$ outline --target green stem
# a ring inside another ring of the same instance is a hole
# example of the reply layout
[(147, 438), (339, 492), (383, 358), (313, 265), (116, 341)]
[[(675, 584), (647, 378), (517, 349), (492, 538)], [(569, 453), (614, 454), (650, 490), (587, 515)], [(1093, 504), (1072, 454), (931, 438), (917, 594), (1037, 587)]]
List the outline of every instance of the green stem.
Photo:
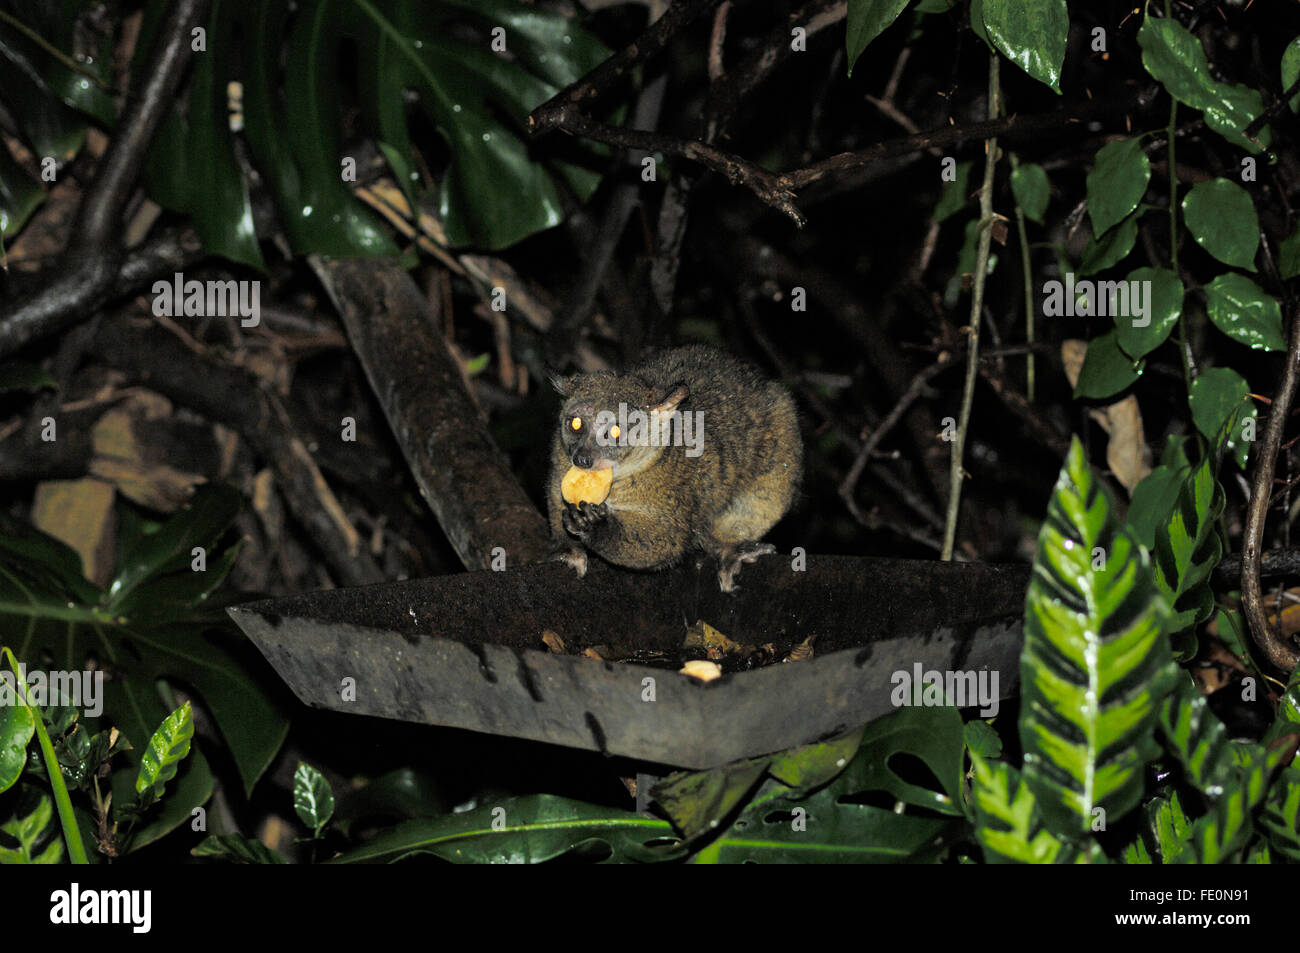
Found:
[[(967, 364), (960, 415), (954, 440), (950, 468), (950, 488), (941, 560), (952, 560), (964, 473), (963, 465), (965, 437), (969, 423), (976, 379), (978, 375), (980, 326), (993, 222), (993, 184), (997, 158), (997, 139), (991, 137), (986, 144), (987, 151), (984, 178), (980, 193), (979, 241), (973, 283), (967, 346)], [(1000, 95), (998, 54), (990, 54), (988, 117), (997, 119)]]
[[(1167, 127), (1167, 144), (1169, 191), (1170, 261), (1174, 275), (1179, 277), (1178, 242), (1179, 235), (1178, 218), (1176, 152), (1176, 138), (1178, 101), (1171, 96), (1169, 119)], [(1177, 321), (1177, 345), (1180, 355), (1186, 391), (1190, 397), (1193, 375), (1186, 328), (1185, 309), (1181, 309)], [(1172, 0), (1165, 0), (1165, 17), (1172, 17)]]
[(16, 678), (23, 704), (32, 712), (47, 772), (53, 792), (69, 856), (74, 864), (89, 864), (67, 788), (40, 710), (28, 701), (29, 689), (12, 652), (7, 646), (2, 651), (7, 658)]
[[(1019, 201), (1015, 199), (1015, 210), (1019, 242), (1025, 301), (1026, 342), (1030, 347), (1027, 353), (1027, 377), (1026, 388), (1028, 402), (1033, 403), (1035, 395), (1035, 357), (1032, 347), (1036, 339), (1036, 327), (1030, 251), (1024, 213)], [(1013, 174), (1019, 167), (1018, 157), (1013, 151), (1009, 156)]]
[(0, 10), (0, 22), (8, 23), (12, 27), (48, 53), (71, 71), (84, 75), (105, 91), (112, 91), (110, 86), (91, 70), (50, 43), (20, 20), (8, 12)]

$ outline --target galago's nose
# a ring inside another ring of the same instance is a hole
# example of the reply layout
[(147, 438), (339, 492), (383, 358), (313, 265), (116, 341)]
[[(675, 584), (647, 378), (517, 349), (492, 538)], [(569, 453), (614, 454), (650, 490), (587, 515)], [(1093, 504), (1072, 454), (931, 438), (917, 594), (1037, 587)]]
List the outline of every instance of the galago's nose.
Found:
[(579, 450), (573, 454), (572, 459), (574, 466), (583, 469), (590, 469), (594, 461), (590, 453), (583, 450)]

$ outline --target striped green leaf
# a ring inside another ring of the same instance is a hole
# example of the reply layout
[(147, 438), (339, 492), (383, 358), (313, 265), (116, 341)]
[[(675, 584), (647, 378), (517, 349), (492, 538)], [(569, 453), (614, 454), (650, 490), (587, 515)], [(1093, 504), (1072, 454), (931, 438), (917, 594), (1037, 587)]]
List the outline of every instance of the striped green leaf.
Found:
[[(1166, 862), (1189, 863), (1212, 863), (1235, 862), (1255, 831), (1254, 814), (1270, 790), (1271, 780), (1290, 750), (1284, 746), (1265, 747), (1258, 744), (1240, 744), (1230, 740), (1227, 730), (1189, 679), (1183, 677), (1161, 706), (1161, 732), (1168, 748), (1182, 764), (1188, 781), (1203, 795), (1209, 805), (1205, 813), (1190, 824), (1182, 845), (1161, 850)], [(1286, 824), (1284, 799), (1274, 823), (1280, 828)]]
[(142, 806), (162, 797), (166, 783), (175, 777), (179, 764), (189, 753), (194, 730), (191, 702), (187, 702), (167, 716), (152, 736), (142, 756), (140, 770), (135, 782)]
[(1001, 761), (987, 761), (972, 750), (971, 755), (974, 777), (972, 792), (976, 818), (976, 836), (984, 850), (985, 859), (990, 863), (1085, 863), (1085, 855), (1071, 844), (1062, 840), (1045, 828), (1035, 805), (1035, 798), (1016, 769)]
[(1025, 647), (1020, 660), (1023, 703), (1019, 728), (1024, 753), (1024, 776), (1048, 828), (1058, 836), (1075, 839), (1113, 823), (1136, 806), (1143, 792), (1143, 769), (1158, 751), (1153, 737), (1162, 700), (1176, 675), (1163, 625), (1169, 613), (1168, 600), (1155, 585), (1149, 557), (1117, 518), (1107, 489), (1093, 477), (1080, 442), (1075, 439), (1058, 480), (1042, 527), (1026, 604)]
[(1155, 582), (1174, 608), (1165, 631), (1178, 633), (1204, 621), (1213, 612), (1214, 598), (1209, 586), (1210, 576), (1223, 554), (1215, 524), (1225, 505), (1224, 491), (1216, 479), (1211, 461), (1207, 460), (1189, 474), (1181, 487), (1176, 505), (1167, 522), (1156, 530), (1154, 552), (1156, 572)]

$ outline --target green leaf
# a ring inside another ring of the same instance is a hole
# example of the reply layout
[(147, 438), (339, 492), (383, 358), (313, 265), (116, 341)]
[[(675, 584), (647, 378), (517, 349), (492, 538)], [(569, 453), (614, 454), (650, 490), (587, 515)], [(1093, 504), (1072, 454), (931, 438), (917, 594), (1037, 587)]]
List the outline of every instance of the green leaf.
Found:
[(1267, 127), (1258, 134), (1258, 144), (1247, 139), (1240, 133), (1264, 110), (1258, 93), (1239, 86), (1218, 82), (1213, 78), (1201, 44), (1186, 28), (1173, 19), (1155, 19), (1146, 15), (1138, 34), (1144, 65), (1148, 73), (1160, 82), (1172, 97), (1189, 106), (1204, 111), (1207, 124), (1234, 145), (1255, 152), (1269, 145), (1271, 138)]
[(1215, 608), (1214, 621), (1218, 638), (1230, 652), (1245, 664), (1250, 665), (1249, 637), (1246, 632), (1244, 617), (1240, 611)]
[(1, 673), (0, 696), (0, 792), (6, 791), (16, 783), (21, 775), (27, 759), (27, 747), (35, 733), (35, 718), (30, 708), (17, 702), (17, 693), (14, 689), (13, 674), (7, 670)]
[(1281, 774), (1271, 790), (1266, 806), (1259, 819), (1261, 828), (1266, 832), (1273, 847), (1280, 854), (1293, 862), (1300, 861), (1300, 771), (1288, 766)]
[(1185, 196), (1182, 205), (1187, 227), (1198, 243), (1210, 254), (1226, 264), (1255, 270), (1253, 263), (1259, 240), (1259, 221), (1249, 194), (1237, 184), (1221, 178), (1197, 183)]
[(7, 820), (0, 824), (0, 830), (18, 843), (15, 847), (6, 847), (0, 840), (0, 865), (17, 864), (57, 864), (63, 861), (63, 841), (58, 835), (59, 826), (55, 819), (54, 800), (48, 793), (24, 786), (18, 810)]
[(1254, 831), (1253, 809), (1268, 789), (1268, 775), (1272, 769), (1269, 763), (1261, 762), (1248, 771), (1241, 772), (1241, 777), (1213, 804), (1213, 809), (1193, 822), (1187, 839), (1192, 850), (1185, 850), (1174, 859), (1178, 863), (1212, 864), (1240, 862), (1242, 849), (1246, 846)]
[(1265, 743), (1271, 743), (1283, 735), (1300, 731), (1300, 667), (1290, 675), (1286, 690), (1283, 694), (1278, 706), (1278, 716), (1264, 738)]
[(432, 772), (403, 767), (383, 774), (361, 787), (340, 791), (333, 823), (335, 828), (348, 836), (353, 825), (373, 819), (385, 818), (397, 821), (421, 817), (433, 817), (447, 812), (452, 808)]
[(772, 757), (768, 767), (769, 774), (793, 789), (810, 790), (825, 784), (845, 769), (862, 744), (864, 729), (858, 728), (829, 741), (797, 747)]
[(312, 829), (314, 836), (318, 836), (333, 815), (335, 804), (331, 787), (321, 772), (304, 762), (300, 762), (294, 776), (293, 800), (296, 813), (306, 826)]
[(1087, 202), (1095, 236), (1100, 236), (1135, 210), (1145, 193), (1151, 175), (1149, 161), (1142, 148), (1141, 139), (1136, 137), (1109, 142), (1099, 150), (1086, 180)]
[(1033, 794), (1016, 769), (1004, 762), (989, 763), (973, 750), (971, 756), (974, 775), (972, 794), (976, 817), (975, 834), (984, 851), (986, 861), (992, 864), (1013, 863), (1064, 864), (1085, 862), (1086, 858), (1080, 851), (1045, 828)]
[(995, 759), (1001, 756), (1003, 748), (1003, 743), (1001, 738), (989, 723), (981, 720), (975, 720), (965, 723), (963, 731), (964, 742), (968, 751), (982, 757)]
[[(1300, 76), (1300, 35), (1290, 42), (1284, 51), (1281, 61), (1281, 84), (1284, 92), (1292, 86)], [(1300, 112), (1300, 92), (1291, 98), (1289, 105), (1292, 112)]]
[(1133, 359), (1142, 358), (1165, 342), (1175, 328), (1183, 305), (1184, 289), (1176, 273), (1169, 269), (1142, 267), (1130, 272), (1125, 280), (1132, 289), (1135, 282), (1140, 283), (1148, 314), (1138, 317), (1130, 300), (1127, 316), (1114, 313), (1117, 342), (1121, 350)]
[(140, 769), (135, 782), (136, 793), (142, 796), (142, 803), (161, 799), (166, 783), (175, 777), (179, 764), (189, 753), (194, 730), (192, 711), (190, 703), (186, 702), (167, 717), (153, 734), (142, 756)]
[[(534, 6), (499, 0), (446, 0), (432, 5), (414, 1), (389, 4), (359, 3), (343, 8), (359, 53), (358, 75), (364, 112), (376, 128), (377, 139), (404, 157), (394, 170), (406, 188), (412, 189), (413, 151), (404, 106), (408, 93), (415, 93), (419, 110), (446, 141), (452, 156), (434, 196), (449, 243), (499, 249), (560, 222), (566, 210), (561, 185), (571, 189), (580, 202), (590, 198), (601, 178), (588, 167), (599, 150), (574, 150), (559, 137), (532, 143), (523, 125), (528, 112), (608, 58), (609, 50), (571, 19)], [(507, 32), (508, 56), (489, 51), (490, 30), (500, 26)], [(566, 149), (583, 163), (538, 160), (547, 147)]]
[(1204, 113), (1206, 125), (1234, 145), (1255, 152), (1261, 151), (1261, 146), (1266, 148), (1271, 142), (1271, 131), (1266, 125), (1257, 136), (1258, 143), (1245, 138), (1243, 131), (1253, 120), (1264, 112), (1262, 96), (1257, 90), (1240, 84), (1219, 83), (1217, 89), (1218, 101), (1206, 107)]
[(1300, 275), (1300, 225), (1296, 231), (1282, 241), (1279, 246), (1278, 263), (1279, 275), (1284, 280)]
[(1085, 249), (1078, 271), (1081, 276), (1087, 276), (1104, 270), (1120, 262), (1131, 252), (1137, 237), (1139, 212), (1134, 212), (1098, 239), (1095, 235), (1090, 239)]
[[(937, 804), (945, 796), (902, 780), (895, 772), (899, 760), (915, 756), (935, 772), (942, 786), (949, 784), (952, 743), (955, 737), (958, 769), (962, 752), (960, 718), (953, 709), (932, 719), (932, 725), (955, 725), (955, 729), (942, 728), (938, 746), (911, 730), (919, 721), (888, 716), (867, 729), (863, 744), (847, 769), (811, 794), (793, 788), (769, 778), (739, 812), (729, 827), (694, 856), (695, 863), (782, 862), (792, 863), (887, 862), (934, 860), (964, 825), (959, 816), (935, 817), (932, 811), (918, 812), (915, 802)], [(883, 790), (900, 797), (894, 810), (866, 803), (868, 795)], [(895, 713), (940, 712), (944, 709), (914, 708)]]
[[(237, 24), (244, 16), (239, 4), (224, 0), (214, 0), (207, 21), (208, 51), (195, 57), (186, 112), (177, 104), (170, 110), (151, 148), (147, 164), (147, 180), (151, 196), (162, 205), (192, 217), (206, 250), (261, 270), (265, 268), (254, 226), (249, 190), (236, 156), (226, 91), (229, 83), (238, 81), (240, 47), (236, 39)], [(149, 65), (149, 45), (138, 44), (135, 65), (137, 83)], [(156, 18), (164, 12), (158, 3), (151, 5), (150, 16)], [(148, 35), (156, 31), (156, 23), (145, 30)]]
[(1218, 863), (1238, 861), (1255, 828), (1255, 809), (1268, 797), (1270, 802), (1262, 820), (1265, 829), (1273, 828), (1275, 845), (1287, 840), (1286, 821), (1288, 775), (1300, 776), (1288, 769), (1275, 785), (1274, 778), (1291, 748), (1285, 745), (1236, 744), (1190, 678), (1184, 677), (1162, 706), (1161, 729), (1168, 747), (1183, 765), (1187, 778), (1210, 804), (1209, 812), (1194, 821), (1186, 833), (1186, 849), (1176, 851), (1173, 860), (1182, 863)]
[(1074, 392), (1075, 399), (1100, 399), (1109, 397), (1123, 390), (1135, 382), (1145, 370), (1145, 361), (1131, 359), (1119, 349), (1117, 333), (1113, 330), (1090, 341)]
[(39, 183), (28, 174), (26, 170), (13, 159), (5, 148), (0, 147), (0, 239), (18, 233), (38, 207), (45, 201), (46, 193)]
[(1022, 705), (1020, 723), (1025, 779), (1050, 830), (1061, 837), (1083, 838), (1101, 815), (1109, 826), (1137, 805), (1143, 792), (1145, 767), (1158, 751), (1153, 738), (1160, 703), (1176, 675), (1162, 627), (1169, 612), (1167, 601), (1153, 583), (1151, 561), (1114, 514), (1107, 488), (1094, 478), (1078, 438), (1074, 439), (1058, 480), (1039, 537), (1026, 604), (1025, 645), (1021, 658)]
[(1281, 312), (1277, 299), (1266, 293), (1255, 282), (1235, 272), (1228, 272), (1218, 276), (1205, 287), (1208, 313), (1213, 323), (1231, 338), (1256, 350), (1275, 351), (1286, 351), (1286, 343), (1283, 336)]
[[(137, 540), (121, 557), (118, 570), (109, 587), (107, 610), (115, 616), (131, 620), (172, 616), (178, 585), (183, 591), (178, 600), (187, 604), (202, 600), (223, 581), (229, 566), (214, 555), (214, 564), (205, 571), (193, 571), (194, 548), (214, 549), (239, 512), (242, 502), (239, 492), (230, 486), (206, 484), (158, 530)], [(225, 558), (233, 559), (233, 552), (226, 551)]]
[(1224, 448), (1239, 467), (1244, 468), (1252, 441), (1245, 439), (1245, 420), (1257, 420), (1257, 410), (1249, 398), (1250, 390), (1246, 381), (1231, 368), (1209, 368), (1201, 373), (1193, 383), (1189, 393), (1189, 405), (1195, 427), (1217, 448), (1222, 440)]
[(767, 770), (769, 759), (759, 758), (737, 762), (706, 771), (672, 773), (654, 786), (652, 796), (688, 841), (719, 827), (751, 791)]
[(1166, 632), (1176, 633), (1204, 621), (1213, 611), (1214, 597), (1209, 585), (1210, 576), (1222, 556), (1222, 546), (1215, 525), (1225, 506), (1225, 495), (1215, 476), (1212, 460), (1208, 459), (1187, 475), (1179, 490), (1176, 504), (1170, 513), (1168, 521), (1157, 526), (1154, 548), (1155, 581), (1174, 609), (1166, 623)]
[(847, 58), (847, 73), (851, 76), (858, 59), (869, 43), (893, 23), (907, 5), (908, 0), (849, 0), (847, 14), (846, 46)]
[[(962, 813), (961, 798), (965, 736), (960, 714), (954, 706), (910, 706), (901, 708), (868, 726), (862, 740), (861, 750), (866, 763), (861, 782), (872, 790), (885, 791), (900, 802), (940, 813), (958, 815)], [(912, 783), (899, 770), (899, 758), (914, 759), (924, 764), (939, 782), (940, 790)]]
[(1191, 463), (1186, 450), (1191, 438), (1187, 435), (1180, 435), (1176, 434), (1170, 436), (1167, 440), (1158, 464), (1176, 469), (1189, 468)]
[(970, 0), (969, 13), (969, 22), (972, 30), (980, 40), (982, 40), (991, 52), (996, 53), (997, 49), (988, 34), (984, 20), (983, 8), (985, 0)]
[(1048, 205), (1050, 189), (1048, 177), (1042, 166), (1034, 163), (1021, 163), (1012, 171), (1011, 184), (1014, 197), (1025, 216), (1036, 223), (1042, 224)]
[(942, 222), (962, 209), (970, 199), (969, 176), (973, 164), (970, 160), (956, 163), (953, 181), (943, 183), (941, 189), (941, 197), (934, 210), (934, 222)]
[(462, 813), (405, 822), (327, 863), (346, 863), (390, 861), (425, 853), (458, 863), (539, 863), (568, 855), (577, 857), (599, 847), (608, 853), (608, 861), (650, 861), (680, 856), (677, 835), (667, 821), (551, 795), (528, 795)]
[(1233, 744), (1224, 725), (1212, 711), (1189, 677), (1184, 676), (1178, 680), (1173, 691), (1165, 699), (1161, 708), (1161, 732), (1168, 746), (1182, 764), (1188, 779), (1207, 798), (1218, 798), (1233, 781), (1236, 763), (1230, 751)]
[[(979, 236), (978, 221), (973, 218), (967, 223), (964, 233), (963, 244), (959, 250), (957, 262), (952, 276), (945, 287), (943, 303), (952, 308), (968, 288), (966, 276), (972, 276), (977, 263)], [(997, 255), (990, 252), (987, 263), (986, 276), (993, 274), (998, 260)]]
[(1122, 861), (1127, 864), (1153, 864), (1150, 853), (1142, 838), (1138, 837), (1128, 843), (1125, 848)]
[(1175, 863), (1185, 854), (1194, 856), (1193, 848), (1189, 844), (1191, 823), (1186, 814), (1176, 791), (1167, 798), (1157, 798), (1147, 804), (1145, 811), (1157, 850), (1164, 863)]
[(1014, 0), (984, 0), (982, 11), (983, 25), (994, 46), (1021, 69), (1059, 93), (1059, 83), (1069, 30), (1069, 17), (1065, 0), (1039, 0), (1031, 5)]
[(1149, 550), (1154, 548), (1157, 530), (1168, 523), (1188, 471), (1186, 467), (1177, 467), (1162, 465), (1152, 470), (1134, 489), (1126, 518), (1131, 533), (1136, 540)]
[(192, 856), (223, 860), (235, 863), (280, 865), (287, 862), (282, 854), (266, 846), (259, 841), (236, 834), (228, 835), (210, 835), (190, 851)]

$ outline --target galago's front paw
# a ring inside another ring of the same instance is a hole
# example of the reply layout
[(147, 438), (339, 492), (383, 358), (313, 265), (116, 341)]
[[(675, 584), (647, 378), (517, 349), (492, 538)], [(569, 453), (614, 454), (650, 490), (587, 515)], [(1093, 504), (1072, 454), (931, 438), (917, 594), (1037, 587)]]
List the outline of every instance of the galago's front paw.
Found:
[(608, 515), (608, 508), (605, 503), (597, 504), (586, 502), (581, 502), (576, 505), (566, 504), (562, 517), (562, 525), (566, 532), (580, 539), (586, 538)]

